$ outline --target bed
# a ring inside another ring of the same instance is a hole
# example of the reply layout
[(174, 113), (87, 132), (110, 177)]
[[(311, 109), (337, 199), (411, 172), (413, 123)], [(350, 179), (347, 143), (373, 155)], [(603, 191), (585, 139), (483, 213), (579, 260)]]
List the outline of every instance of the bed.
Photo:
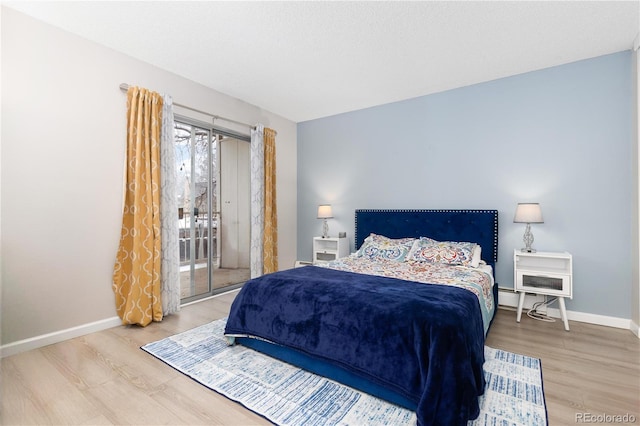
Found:
[[(479, 414), (478, 396), (484, 392), (484, 341), (495, 312), (497, 289), (491, 272), (497, 260), (498, 214), (497, 210), (355, 210), (355, 241), (356, 253), (323, 266), (307, 266), (265, 275), (248, 281), (233, 302), (224, 332), (230, 342), (244, 345), (415, 411), (418, 425), (464, 425)], [(453, 262), (439, 251), (443, 244), (456, 250)]]

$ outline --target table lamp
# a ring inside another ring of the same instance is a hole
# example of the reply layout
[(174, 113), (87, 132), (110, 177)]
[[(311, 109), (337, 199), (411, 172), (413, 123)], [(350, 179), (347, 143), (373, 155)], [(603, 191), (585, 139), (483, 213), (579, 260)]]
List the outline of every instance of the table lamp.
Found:
[(333, 218), (331, 205), (326, 204), (318, 206), (317, 219), (323, 219), (323, 233), (322, 238), (328, 238), (328, 227), (327, 218)]
[(520, 250), (524, 252), (534, 253), (536, 250), (531, 247), (534, 240), (534, 237), (531, 231), (530, 223), (544, 223), (541, 210), (539, 203), (518, 203), (514, 219), (514, 223), (526, 223), (526, 227), (523, 239), (526, 246)]

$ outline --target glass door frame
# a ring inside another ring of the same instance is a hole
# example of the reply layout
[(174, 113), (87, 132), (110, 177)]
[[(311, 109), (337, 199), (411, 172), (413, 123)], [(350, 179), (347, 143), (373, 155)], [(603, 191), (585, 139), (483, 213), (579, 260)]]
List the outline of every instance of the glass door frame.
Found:
[[(218, 233), (221, 225), (219, 192), (220, 188), (219, 184), (220, 176), (220, 144), (218, 140), (218, 146), (217, 159), (218, 163), (216, 181), (218, 184), (216, 190), (216, 206), (213, 205), (212, 170), (211, 164), (212, 158), (212, 142), (219, 135), (227, 136), (250, 143), (251, 139), (250, 135), (243, 134), (221, 127), (178, 114), (174, 114), (174, 121), (200, 129), (208, 132), (207, 157), (208, 170), (207, 171), (207, 192), (209, 195), (207, 198), (207, 234), (208, 238), (207, 253), (207, 279), (208, 291), (200, 294), (193, 294), (180, 300), (182, 305), (234, 289), (239, 287), (244, 283), (239, 283), (215, 289), (213, 281), (213, 258), (212, 241), (213, 232), (212, 219), (214, 212), (217, 220), (216, 237), (216, 244), (218, 245), (219, 237)], [(194, 287), (195, 255), (195, 251), (190, 251), (191, 255), (190, 264), (190, 284), (192, 288)], [(195, 238), (191, 238), (190, 245), (191, 250), (195, 250)], [(195, 221), (191, 219), (190, 228), (190, 232), (193, 233), (195, 226)], [(190, 151), (194, 146), (195, 134), (192, 133)], [(194, 167), (195, 156), (191, 154), (191, 171)], [(195, 184), (195, 180), (191, 182), (192, 191)], [(220, 253), (216, 246), (216, 252), (219, 257)], [(195, 200), (191, 200), (191, 206), (192, 208)]]

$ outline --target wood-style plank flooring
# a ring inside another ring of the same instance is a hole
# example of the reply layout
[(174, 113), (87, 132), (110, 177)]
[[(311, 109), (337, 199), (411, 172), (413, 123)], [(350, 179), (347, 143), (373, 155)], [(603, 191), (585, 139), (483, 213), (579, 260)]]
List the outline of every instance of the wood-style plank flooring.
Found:
[[(170, 316), (160, 323), (154, 323), (145, 328), (135, 327), (117, 327), (2, 359), (1, 365), (2, 397), (0, 420), (3, 425), (26, 424), (142, 425), (148, 424), (266, 425), (270, 423), (239, 405), (202, 386), (138, 348), (142, 345), (226, 316), (231, 302), (235, 296), (235, 292), (184, 307), (178, 315)], [(629, 331), (574, 322), (570, 322), (571, 332), (565, 332), (560, 321), (549, 323), (532, 320), (524, 315), (521, 324), (515, 323), (515, 311), (500, 309), (487, 339), (488, 346), (541, 358), (550, 426), (579, 424), (577, 416), (632, 415), (640, 424), (640, 340)]]

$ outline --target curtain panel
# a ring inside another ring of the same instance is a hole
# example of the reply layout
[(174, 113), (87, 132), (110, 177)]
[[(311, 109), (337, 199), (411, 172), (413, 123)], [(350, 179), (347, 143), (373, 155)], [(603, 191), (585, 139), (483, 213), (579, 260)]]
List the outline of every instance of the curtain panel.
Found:
[(277, 220), (276, 197), (276, 186), (275, 131), (258, 124), (251, 134), (250, 166), (251, 180), (251, 204), (250, 208), (251, 222), (251, 245), (250, 249), (251, 279), (266, 273), (278, 271), (277, 248)]
[(161, 208), (161, 229), (162, 251), (161, 276), (161, 293), (163, 316), (179, 312), (180, 308), (180, 268), (178, 214), (177, 185), (177, 174), (175, 156), (173, 104), (171, 96), (163, 95), (163, 102), (160, 150)]
[(161, 321), (163, 315), (161, 297), (161, 263), (160, 182), (160, 141), (163, 99), (159, 94), (142, 88), (130, 87), (127, 93), (127, 142), (124, 204), (120, 243), (116, 257), (113, 276), (113, 289), (116, 301), (116, 310), (123, 324), (135, 324), (146, 326), (152, 321)]
[(264, 126), (259, 124), (251, 132), (250, 163), (250, 222), (250, 273), (251, 279), (263, 275), (263, 244), (264, 222)]
[(275, 139), (276, 133), (273, 129), (265, 128), (263, 136), (264, 152), (264, 220), (263, 245), (263, 273), (270, 273), (278, 270), (277, 235), (277, 229), (276, 186), (276, 154)]

